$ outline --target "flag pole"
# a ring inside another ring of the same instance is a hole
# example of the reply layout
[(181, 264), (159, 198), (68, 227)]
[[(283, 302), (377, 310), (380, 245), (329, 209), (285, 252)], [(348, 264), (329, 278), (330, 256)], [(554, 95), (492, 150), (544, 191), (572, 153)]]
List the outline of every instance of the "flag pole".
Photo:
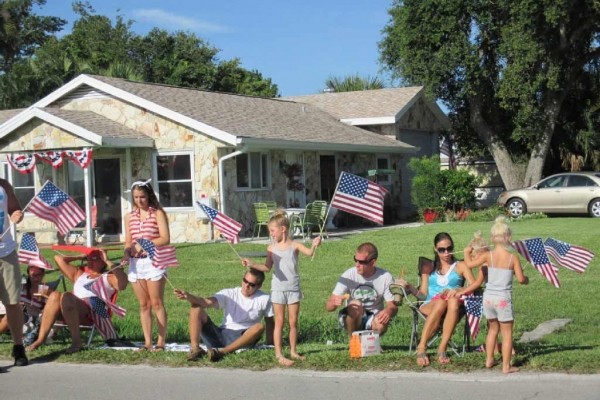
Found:
[[(342, 177), (345, 172), (343, 171), (342, 171), (339, 178), (335, 188), (333, 197), (329, 203), (326, 214), (324, 218), (323, 224), (320, 229), (319, 235), (322, 239), (322, 233), (326, 223), (327, 223), (328, 214), (329, 214), (333, 200), (334, 199), (340, 184)], [(316, 253), (316, 247), (311, 258), (311, 261), (313, 261)]]
[(225, 239), (226, 241), (229, 245), (233, 251), (240, 260), (243, 260), (239, 253), (237, 252), (233, 246), (233, 245), (229, 240)]

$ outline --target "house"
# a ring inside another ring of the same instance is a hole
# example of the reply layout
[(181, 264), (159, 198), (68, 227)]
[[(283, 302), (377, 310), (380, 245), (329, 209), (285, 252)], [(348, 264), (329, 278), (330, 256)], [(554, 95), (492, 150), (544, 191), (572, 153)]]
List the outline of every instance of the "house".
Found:
[[(26, 205), (47, 179), (51, 180), (68, 193), (86, 210), (88, 239), (91, 235), (92, 213), (94, 208), (101, 241), (123, 240), (124, 217), (131, 207), (129, 189), (134, 180), (150, 178), (169, 219), (172, 242), (203, 242), (215, 238), (215, 233), (194, 205), (196, 200), (206, 202), (244, 224), (247, 233), (253, 228), (252, 203), (261, 200), (274, 200), (284, 207), (293, 202), (301, 206), (316, 199), (331, 200), (341, 170), (359, 174), (377, 168), (390, 168), (398, 172), (392, 176), (383, 176), (379, 182), (388, 186), (398, 202), (393, 205), (405, 213), (410, 209), (409, 193), (410, 181), (405, 165), (412, 156), (438, 152), (438, 131), (444, 128), (445, 118), (423, 99), (422, 88), (388, 89), (366, 96), (361, 92), (355, 92), (354, 108), (327, 107), (316, 103), (320, 95), (298, 99), (262, 98), (145, 83), (85, 74), (79, 76), (26, 109), (0, 111), (0, 152), (7, 154), (6, 161), (2, 160), (1, 175), (11, 181), (22, 205)], [(27, 213), (18, 231), (34, 231), (40, 242), (51, 243), (57, 240), (51, 224)], [(294, 163), (301, 164), (303, 190), (288, 190), (282, 167)], [(341, 99), (341, 94), (326, 94)]]

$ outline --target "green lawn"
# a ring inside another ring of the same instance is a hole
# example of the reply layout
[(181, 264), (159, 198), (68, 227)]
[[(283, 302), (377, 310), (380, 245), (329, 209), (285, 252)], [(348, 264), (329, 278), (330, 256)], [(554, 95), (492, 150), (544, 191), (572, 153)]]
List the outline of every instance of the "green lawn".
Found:
[[(403, 267), (406, 271), (407, 279), (415, 281), (417, 257), (421, 255), (432, 257), (433, 237), (440, 231), (450, 232), (458, 249), (462, 249), (478, 229), (487, 237), (492, 222), (434, 223), (423, 227), (381, 229), (324, 241), (313, 261), (302, 255), (300, 261), (301, 280), (305, 297), (301, 305), (299, 350), (307, 355), (306, 361), (296, 363), (293, 368), (324, 370), (420, 370), (413, 356), (407, 354), (410, 331), (410, 310), (402, 306), (391, 328), (382, 339), (383, 355), (357, 360), (349, 360), (346, 338), (337, 327), (337, 313), (326, 313), (324, 305), (340, 274), (351, 265), (355, 248), (364, 241), (372, 241), (380, 249), (379, 265), (397, 276)], [(562, 330), (547, 336), (539, 343), (517, 344), (515, 363), (527, 371), (559, 371), (575, 373), (600, 373), (600, 337), (598, 330), (600, 315), (596, 296), (600, 279), (600, 257), (596, 257), (585, 274), (581, 275), (562, 268), (558, 274), (563, 287), (557, 290), (527, 263), (524, 268), (530, 279), (529, 286), (522, 286), (515, 282), (514, 301), (516, 317), (514, 335), (518, 339), (524, 332), (533, 330), (539, 323), (556, 318), (569, 318), (573, 321)], [(169, 279), (174, 286), (201, 295), (209, 295), (222, 288), (239, 285), (244, 270), (232, 249), (225, 243), (211, 244), (183, 244), (178, 246), (178, 256), (182, 267), (170, 269)], [(526, 220), (510, 223), (514, 239), (549, 236), (582, 246), (598, 253), (599, 220), (588, 218), (547, 218)], [(43, 347), (30, 356), (63, 361), (115, 363), (138, 363), (186, 366), (185, 354), (168, 352), (157, 354), (93, 350), (70, 356), (58, 355), (69, 344), (57, 344)], [(189, 342), (187, 331), (188, 303), (176, 299), (168, 284), (165, 298), (169, 319), (169, 342)], [(125, 320), (115, 319), (119, 334), (133, 340), (142, 339), (136, 300), (129, 288), (119, 296), (119, 303), (128, 310)], [(272, 351), (249, 351), (244, 353), (227, 357), (215, 366), (257, 369), (276, 367)], [(442, 366), (433, 361), (430, 369), (449, 371), (466, 371), (483, 369), (484, 357), (482, 353), (470, 353), (464, 357), (452, 357), (452, 366)], [(234, 248), (241, 253), (265, 252), (266, 244), (241, 243)], [(10, 346), (5, 339), (0, 346), (0, 357), (9, 357)], [(475, 344), (483, 343), (486, 323), (482, 323), (482, 330)], [(263, 289), (269, 291), (270, 279), (269, 275)], [(209, 361), (201, 361), (192, 365), (210, 365)], [(219, 312), (210, 312), (214, 317), (221, 321)], [(457, 331), (462, 333), (462, 321)], [(110, 256), (119, 257), (116, 252)]]

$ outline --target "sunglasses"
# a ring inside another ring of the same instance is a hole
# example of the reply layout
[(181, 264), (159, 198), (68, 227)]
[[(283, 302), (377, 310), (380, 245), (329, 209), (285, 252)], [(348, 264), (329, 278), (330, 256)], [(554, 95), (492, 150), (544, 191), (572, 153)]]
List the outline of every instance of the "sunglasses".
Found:
[(436, 248), (436, 251), (439, 253), (451, 253), (454, 249), (454, 247), (453, 246), (449, 246), (447, 247), (440, 247)]
[(359, 260), (354, 256), (354, 262), (362, 265), (365, 265), (371, 262), (372, 260), (373, 259)]
[(246, 278), (243, 278), (243, 282), (249, 286), (249, 287), (253, 288), (258, 286), (258, 284), (253, 282), (248, 281)]

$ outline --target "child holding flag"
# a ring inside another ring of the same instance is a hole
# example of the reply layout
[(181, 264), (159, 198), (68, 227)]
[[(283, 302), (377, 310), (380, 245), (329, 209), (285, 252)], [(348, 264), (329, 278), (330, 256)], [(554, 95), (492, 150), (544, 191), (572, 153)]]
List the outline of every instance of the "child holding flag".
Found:
[(303, 296), (301, 291), (298, 270), (298, 252), (311, 257), (322, 240), (319, 236), (313, 239), (311, 248), (291, 239), (289, 230), (290, 224), (284, 210), (277, 210), (271, 217), (268, 224), (269, 231), (274, 243), (268, 246), (268, 252), (265, 264), (254, 264), (248, 259), (241, 260), (244, 266), (268, 273), (274, 268), (271, 286), (271, 300), (273, 304), (275, 320), (274, 335), (275, 355), (278, 362), (284, 366), (291, 366), (295, 362), (283, 356), (282, 345), (282, 339), (286, 305), (288, 310), (290, 352), (291, 358), (303, 360), (305, 358), (296, 352), (298, 330), (298, 321), (300, 302)]
[(483, 297), (483, 311), (489, 325), (486, 340), (486, 368), (494, 367), (494, 352), (499, 334), (502, 334), (502, 369), (504, 373), (518, 372), (519, 368), (511, 366), (512, 344), (512, 333), (514, 318), (512, 303), (512, 284), (513, 274), (521, 284), (528, 284), (528, 277), (524, 275), (519, 258), (509, 251), (512, 235), (511, 231), (506, 222), (504, 216), (498, 216), (491, 230), (491, 241), (494, 246), (493, 250), (482, 254), (476, 257), (470, 257), (474, 247), (468, 246), (464, 249), (465, 262), (470, 269), (487, 263), (488, 277)]

